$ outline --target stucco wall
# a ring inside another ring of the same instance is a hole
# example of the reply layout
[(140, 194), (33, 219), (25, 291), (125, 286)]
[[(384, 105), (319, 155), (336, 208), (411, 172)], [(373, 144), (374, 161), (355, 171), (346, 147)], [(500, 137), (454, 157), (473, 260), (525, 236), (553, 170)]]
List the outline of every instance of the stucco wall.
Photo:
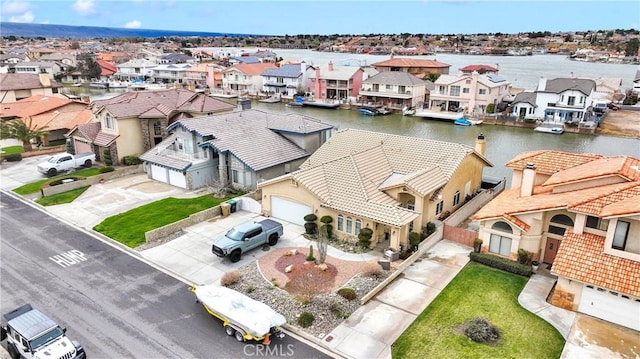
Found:
[[(141, 155), (144, 151), (140, 121), (138, 118), (128, 118), (126, 119), (117, 119), (117, 133), (119, 136), (116, 141), (119, 158), (130, 155)], [(103, 130), (106, 127), (102, 126)]]

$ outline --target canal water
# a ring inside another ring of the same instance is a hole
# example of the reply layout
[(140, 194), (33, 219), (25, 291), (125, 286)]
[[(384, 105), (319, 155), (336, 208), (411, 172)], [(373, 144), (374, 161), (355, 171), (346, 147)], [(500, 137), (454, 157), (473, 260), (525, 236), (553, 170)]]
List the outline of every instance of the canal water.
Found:
[(486, 141), (486, 156), (495, 166), (485, 169), (485, 175), (510, 180), (511, 171), (503, 165), (521, 152), (539, 150), (558, 150), (579, 153), (593, 153), (605, 155), (626, 155), (640, 157), (640, 139), (624, 138), (599, 135), (585, 135), (566, 133), (559, 135), (535, 132), (531, 129), (485, 124), (474, 126), (456, 126), (452, 122), (431, 120), (419, 117), (409, 117), (396, 114), (381, 116), (365, 116), (355, 110), (333, 109), (322, 109), (306, 107), (288, 107), (281, 103), (261, 103), (253, 100), (252, 108), (270, 112), (299, 113), (315, 118), (341, 129), (351, 128), (402, 135), (463, 144), (474, 147), (476, 138), (480, 133), (484, 134)]

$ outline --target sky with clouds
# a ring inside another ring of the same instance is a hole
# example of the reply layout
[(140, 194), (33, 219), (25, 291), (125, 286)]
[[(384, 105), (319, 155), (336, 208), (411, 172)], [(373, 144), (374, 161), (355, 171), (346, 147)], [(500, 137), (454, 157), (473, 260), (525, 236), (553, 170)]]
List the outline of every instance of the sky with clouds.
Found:
[(416, 33), (439, 34), (514, 33), (536, 31), (549, 31), (553, 32), (622, 29), (638, 29), (640, 25), (640, 0), (536, 0), (411, 0), (407, 1), (359, 0), (348, 1), (326, 0), (319, 1), (307, 0), (290, 1), (272, 0), (253, 1), (233, 0), (1, 0), (0, 21), (11, 22), (167, 30), (273, 35), (322, 34), (385, 34)]

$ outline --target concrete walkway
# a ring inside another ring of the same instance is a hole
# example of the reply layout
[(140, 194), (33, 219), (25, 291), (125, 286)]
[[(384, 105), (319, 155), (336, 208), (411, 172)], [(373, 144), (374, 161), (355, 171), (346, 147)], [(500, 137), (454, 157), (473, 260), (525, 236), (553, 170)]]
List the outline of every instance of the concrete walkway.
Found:
[(546, 299), (553, 287), (556, 280), (553, 278), (537, 274), (533, 274), (518, 297), (518, 301), (521, 306), (548, 322), (558, 330), (565, 340), (568, 339), (571, 329), (576, 317), (576, 313), (571, 311), (554, 306), (547, 302)]
[(417, 261), (406, 270), (403, 276), (398, 278), (394, 281), (371, 300), (361, 307), (323, 339), (322, 344), (333, 351), (347, 358), (391, 358), (391, 346), (416, 318), (437, 296), (469, 261), (468, 254), (473, 249), (447, 240), (441, 240), (426, 255), (424, 259)]

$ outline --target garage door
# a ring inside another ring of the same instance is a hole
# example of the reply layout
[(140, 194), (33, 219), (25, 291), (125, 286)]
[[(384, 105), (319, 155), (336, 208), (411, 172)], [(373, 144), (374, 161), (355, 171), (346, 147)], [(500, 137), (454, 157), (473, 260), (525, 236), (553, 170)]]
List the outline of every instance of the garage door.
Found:
[(89, 143), (78, 140), (76, 140), (74, 141), (75, 147), (75, 153), (82, 153), (89, 152), (93, 152)]
[(169, 169), (169, 184), (173, 185), (174, 186), (182, 188), (186, 188), (186, 176), (180, 171)]
[(163, 167), (162, 167), (155, 165), (151, 165), (151, 175), (152, 179), (162, 182), (166, 183), (167, 181), (167, 174), (166, 176), (167, 170)]
[(271, 215), (276, 218), (300, 225), (304, 225), (305, 222), (303, 218), (305, 216), (312, 213), (312, 208), (300, 203), (279, 197), (271, 197)]
[(583, 289), (578, 311), (614, 323), (636, 330), (640, 331), (640, 300), (636, 300), (627, 296), (601, 288), (585, 285)]

